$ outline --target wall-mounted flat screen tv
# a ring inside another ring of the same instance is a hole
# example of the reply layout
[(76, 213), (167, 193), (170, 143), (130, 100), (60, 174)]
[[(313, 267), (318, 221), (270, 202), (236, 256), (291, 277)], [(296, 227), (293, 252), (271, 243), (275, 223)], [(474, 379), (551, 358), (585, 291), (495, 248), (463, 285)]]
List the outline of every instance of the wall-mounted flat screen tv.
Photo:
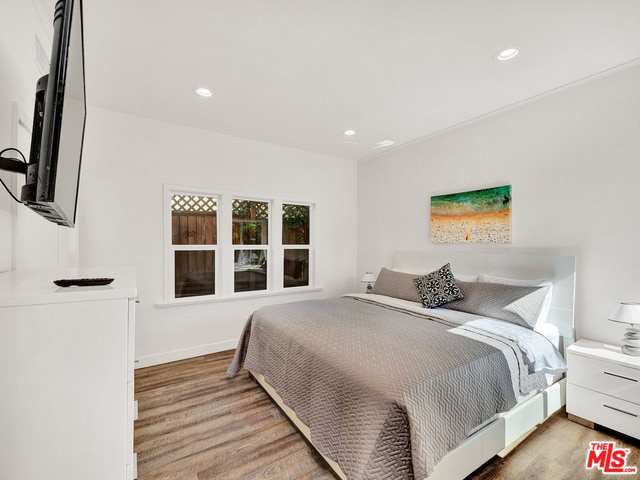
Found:
[(50, 221), (70, 227), (75, 227), (78, 191), (86, 115), (82, 0), (57, 0), (54, 12), (54, 30), (50, 69), (49, 74), (37, 80), (31, 146), (28, 165), (13, 159), (3, 158), (0, 168), (26, 174), (26, 184), (22, 187), (20, 201)]

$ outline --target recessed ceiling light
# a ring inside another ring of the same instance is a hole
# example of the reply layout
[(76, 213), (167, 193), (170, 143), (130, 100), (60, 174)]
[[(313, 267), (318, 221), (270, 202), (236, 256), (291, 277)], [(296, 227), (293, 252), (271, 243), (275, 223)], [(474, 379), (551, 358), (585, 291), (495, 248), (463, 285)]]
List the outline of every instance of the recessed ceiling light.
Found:
[(356, 134), (356, 131), (351, 129), (347, 129), (349, 130), (346, 130), (342, 133), (346, 136), (352, 136)]
[(385, 147), (387, 147), (393, 145), (395, 142), (392, 140), (384, 140), (382, 141), (381, 141), (376, 144), (376, 148)]
[(494, 59), (498, 60), (499, 61), (503, 61), (512, 59), (518, 55), (519, 53), (519, 49), (515, 47), (510, 47), (503, 49), (494, 55)]
[(196, 87), (198, 88), (194, 88), (195, 93), (203, 97), (210, 97), (212, 96), (212, 92), (208, 89), (203, 87)]

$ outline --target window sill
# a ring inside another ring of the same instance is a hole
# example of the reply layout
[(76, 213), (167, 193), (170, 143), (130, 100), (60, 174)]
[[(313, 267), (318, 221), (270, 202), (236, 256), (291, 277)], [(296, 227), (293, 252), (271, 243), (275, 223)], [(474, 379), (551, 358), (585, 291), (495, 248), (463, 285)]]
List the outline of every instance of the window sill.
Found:
[(159, 308), (164, 308), (180, 306), (191, 305), (214, 303), (245, 300), (250, 299), (255, 299), (268, 297), (292, 295), (297, 294), (318, 292), (323, 290), (322, 286), (317, 287), (294, 287), (284, 290), (260, 292), (237, 293), (230, 296), (220, 297), (190, 297), (158, 302), (154, 305)]

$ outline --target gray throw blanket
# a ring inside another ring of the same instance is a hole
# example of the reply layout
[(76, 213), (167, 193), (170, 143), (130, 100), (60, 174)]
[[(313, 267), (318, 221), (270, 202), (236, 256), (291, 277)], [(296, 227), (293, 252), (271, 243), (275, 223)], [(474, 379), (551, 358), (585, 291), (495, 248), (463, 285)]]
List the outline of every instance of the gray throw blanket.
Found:
[(519, 351), (511, 342), (487, 338), (487, 343), (480, 341), (484, 334), (476, 332), (455, 333), (466, 327), (356, 298), (305, 301), (265, 307), (256, 311), (247, 322), (228, 373), (231, 378), (244, 366), (249, 370), (262, 373), (267, 381), (310, 429), (313, 443), (321, 453), (337, 462), (350, 480), (379, 479), (425, 478), (442, 457), (466, 438), (473, 429), (493, 416), (515, 406), (517, 392), (545, 386), (543, 374), (530, 375)]

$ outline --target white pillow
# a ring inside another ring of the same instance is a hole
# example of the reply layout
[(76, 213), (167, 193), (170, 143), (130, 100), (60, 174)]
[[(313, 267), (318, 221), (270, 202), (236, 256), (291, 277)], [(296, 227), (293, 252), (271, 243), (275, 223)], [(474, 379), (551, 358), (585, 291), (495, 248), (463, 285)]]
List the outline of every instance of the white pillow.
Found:
[(553, 282), (549, 280), (540, 280), (522, 279), (506, 277), (495, 276), (483, 273), (480, 273), (478, 279), (480, 282), (499, 283), (508, 285), (527, 286), (548, 286), (549, 289), (537, 315), (533, 329), (537, 331), (541, 329), (541, 327), (546, 321), (550, 310), (553, 293)]

